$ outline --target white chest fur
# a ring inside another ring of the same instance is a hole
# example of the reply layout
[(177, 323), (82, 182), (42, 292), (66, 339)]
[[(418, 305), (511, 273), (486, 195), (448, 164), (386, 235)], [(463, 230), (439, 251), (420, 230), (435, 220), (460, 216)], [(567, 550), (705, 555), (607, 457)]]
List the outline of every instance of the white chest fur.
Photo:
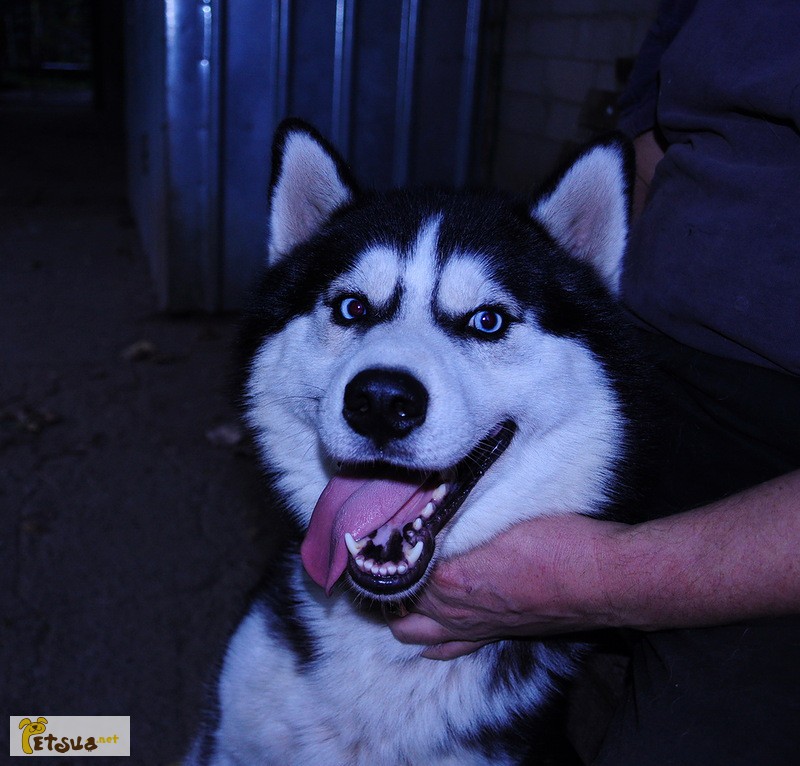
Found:
[(542, 702), (550, 687), (547, 665), (556, 672), (567, 672), (564, 659), (539, 646), (540, 660), (531, 678), (513, 687), (495, 681), (496, 647), (488, 647), (473, 655), (450, 662), (438, 662), (419, 657), (420, 648), (405, 646), (395, 640), (384, 623), (355, 611), (346, 593), (337, 593), (329, 599), (319, 596), (298, 566), (293, 577), (300, 599), (299, 615), (315, 638), (315, 658), (306, 664), (298, 660), (276, 618), (256, 603), (230, 643), (220, 682), (221, 719), (218, 731), (216, 764), (344, 765), (491, 764), (513, 763), (469, 747), (483, 727), (502, 727), (513, 710), (528, 709)]

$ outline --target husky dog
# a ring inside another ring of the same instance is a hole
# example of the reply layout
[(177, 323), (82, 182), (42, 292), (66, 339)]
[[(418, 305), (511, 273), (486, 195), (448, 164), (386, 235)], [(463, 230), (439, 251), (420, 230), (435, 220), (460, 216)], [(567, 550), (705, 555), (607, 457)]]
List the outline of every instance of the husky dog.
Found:
[(620, 507), (634, 437), (631, 365), (624, 319), (616, 301), (628, 224), (630, 165), (629, 149), (618, 139), (593, 144), (535, 201), (488, 193), (424, 191), (360, 192), (341, 157), (314, 129), (294, 119), (281, 125), (275, 139), (269, 227), (269, 268), (245, 323), (245, 412), (267, 473), (297, 528), (297, 541), (288, 543), (228, 645), (214, 693), (214, 713), (186, 763), (297, 766), (511, 764), (545, 756), (531, 731), (580, 662), (582, 646), (565, 640), (504, 640), (447, 663), (422, 658), (420, 647), (400, 644), (386, 626), (381, 609), (415, 599), (437, 561), (477, 547), (516, 522), (545, 514), (608, 515)]

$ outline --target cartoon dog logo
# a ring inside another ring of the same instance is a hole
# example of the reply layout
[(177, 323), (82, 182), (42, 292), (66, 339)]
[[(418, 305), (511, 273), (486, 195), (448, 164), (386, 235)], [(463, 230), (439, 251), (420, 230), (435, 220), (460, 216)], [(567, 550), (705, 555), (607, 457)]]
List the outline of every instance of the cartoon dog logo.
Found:
[(19, 728), (23, 730), (22, 735), (22, 749), (27, 754), (32, 754), (33, 751), (30, 745), (30, 740), (31, 736), (42, 734), (46, 729), (47, 719), (41, 715), (36, 722), (32, 722), (29, 718), (22, 719), (19, 724)]

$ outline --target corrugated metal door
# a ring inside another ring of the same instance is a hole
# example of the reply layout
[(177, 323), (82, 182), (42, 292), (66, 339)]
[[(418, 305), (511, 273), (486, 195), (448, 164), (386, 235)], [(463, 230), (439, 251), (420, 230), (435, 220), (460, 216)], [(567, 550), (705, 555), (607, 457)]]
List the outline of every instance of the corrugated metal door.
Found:
[(378, 187), (430, 183), (460, 185), (475, 179), (475, 104), (486, 88), (487, 13), (495, 24), (502, 13), (503, 0), (168, 0), (164, 4), (135, 0), (129, 9), (129, 133), (132, 201), (153, 266), (163, 306), (173, 310), (238, 308), (264, 258), (271, 135), (283, 116), (299, 116), (313, 123), (343, 151), (362, 183)]

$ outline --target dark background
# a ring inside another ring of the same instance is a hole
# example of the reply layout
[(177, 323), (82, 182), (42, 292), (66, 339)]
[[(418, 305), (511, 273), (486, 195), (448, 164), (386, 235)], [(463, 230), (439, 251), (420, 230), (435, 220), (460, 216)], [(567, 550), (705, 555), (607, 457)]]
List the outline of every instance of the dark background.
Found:
[[(0, 579), (0, 709), (4, 715), (130, 715), (134, 764), (177, 763), (195, 727), (204, 684), (230, 625), (266, 556), (268, 528), (260, 503), (261, 490), (249, 449), (240, 439), (229, 378), (235, 318), (229, 315), (172, 315), (158, 311), (153, 285), (127, 202), (121, 80), (122, 48), (106, 51), (101, 71), (92, 68), (93, 39), (98, 32), (86, 3), (66, 3), (64, 36), (44, 35), (37, 59), (17, 58), (15, 69), (4, 68), (0, 97)], [(120, 15), (110, 19), (112, 37), (122, 36)], [(42, 67), (47, 60), (69, 62), (74, 68)], [(5, 723), (0, 729), (0, 752), (6, 752)]]

